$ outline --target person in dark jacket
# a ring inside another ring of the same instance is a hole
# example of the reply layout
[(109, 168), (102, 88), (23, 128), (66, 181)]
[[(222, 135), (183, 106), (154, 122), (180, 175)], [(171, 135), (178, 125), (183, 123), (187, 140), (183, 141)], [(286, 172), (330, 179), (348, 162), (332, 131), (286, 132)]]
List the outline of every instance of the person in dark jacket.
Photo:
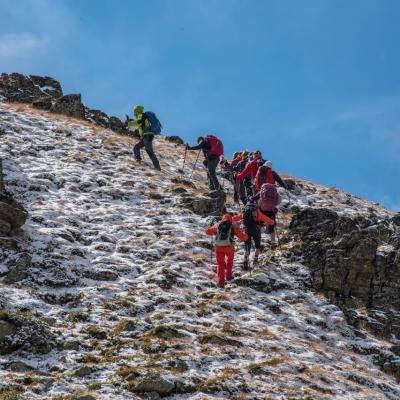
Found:
[(197, 140), (198, 145), (194, 146), (189, 146), (187, 143), (186, 146), (187, 150), (202, 150), (205, 159), (204, 159), (203, 163), (207, 170), (207, 174), (209, 186), (210, 190), (220, 190), (221, 186), (217, 178), (216, 173), (216, 169), (219, 163), (220, 157), (214, 154), (211, 154), (211, 145), (208, 140), (203, 137), (199, 137)]
[(153, 149), (153, 144), (154, 134), (151, 130), (151, 124), (146, 116), (146, 112), (144, 112), (144, 108), (141, 104), (134, 107), (134, 113), (136, 120), (132, 120), (128, 122), (128, 126), (131, 126), (138, 129), (140, 138), (139, 142), (133, 148), (135, 159), (140, 162), (142, 160), (141, 157), (140, 150), (144, 147), (148, 155), (152, 162), (155, 169), (161, 170), (159, 161)]
[(273, 219), (265, 215), (260, 211), (255, 203), (248, 202), (244, 208), (242, 216), (242, 221), (245, 228), (248, 238), (245, 243), (245, 249), (244, 268), (245, 270), (249, 269), (249, 258), (252, 246), (252, 242), (254, 242), (255, 252), (253, 261), (253, 265), (258, 265), (258, 258), (261, 251), (261, 227), (264, 223), (270, 225), (268, 226), (272, 226), (276, 223)]

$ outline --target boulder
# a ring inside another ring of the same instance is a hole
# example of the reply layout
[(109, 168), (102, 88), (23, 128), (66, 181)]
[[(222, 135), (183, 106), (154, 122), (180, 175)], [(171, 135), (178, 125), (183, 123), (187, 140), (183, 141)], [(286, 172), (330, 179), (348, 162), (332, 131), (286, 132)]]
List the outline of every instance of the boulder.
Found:
[(52, 103), (52, 98), (47, 96), (48, 97), (42, 97), (35, 100), (33, 100), (32, 105), (35, 108), (48, 111), (52, 108), (53, 102)]
[(156, 376), (147, 376), (138, 381), (133, 383), (129, 385), (128, 389), (133, 392), (138, 393), (147, 393), (154, 392), (162, 396), (166, 396), (172, 393), (175, 388), (175, 384), (171, 381), (162, 377)]
[(63, 93), (61, 85), (58, 81), (53, 78), (47, 76), (43, 77), (34, 75), (29, 75), (29, 77), (34, 84), (39, 86), (42, 92), (43, 92), (54, 98), (58, 98), (63, 96)]
[(24, 208), (17, 203), (9, 196), (4, 194), (0, 194), (0, 235), (10, 235), (17, 231), (25, 222), (28, 215)]
[(1, 315), (0, 326), (0, 354), (9, 354), (17, 350), (23, 350), (31, 353), (46, 354), (50, 352), (55, 346), (55, 336), (50, 331), (46, 323), (36, 317), (23, 315), (12, 313), (4, 313)]
[(28, 276), (28, 271), (31, 265), (32, 259), (30, 255), (26, 253), (22, 253), (14, 260), (10, 262), (9, 267), (9, 271), (5, 277), (3, 281), (7, 284), (12, 284), (20, 281), (24, 279)]
[(194, 197), (185, 193), (181, 193), (181, 197), (179, 203), (180, 206), (188, 209), (195, 213), (204, 217), (207, 216), (219, 216), (225, 212), (226, 195), (224, 191), (220, 190), (207, 193), (200, 196)]
[(56, 99), (50, 111), (56, 113), (58, 113), (73, 117), (78, 118), (84, 119), (85, 115), (85, 110), (84, 106), (81, 101), (81, 94), (69, 94)]
[(182, 139), (178, 136), (165, 136), (165, 140), (169, 141), (170, 142), (174, 143), (178, 145), (183, 145), (184, 143), (183, 139)]
[(114, 116), (111, 116), (109, 119), (109, 125), (110, 129), (116, 132), (121, 133), (128, 133), (128, 131), (125, 126), (125, 124), (118, 118)]

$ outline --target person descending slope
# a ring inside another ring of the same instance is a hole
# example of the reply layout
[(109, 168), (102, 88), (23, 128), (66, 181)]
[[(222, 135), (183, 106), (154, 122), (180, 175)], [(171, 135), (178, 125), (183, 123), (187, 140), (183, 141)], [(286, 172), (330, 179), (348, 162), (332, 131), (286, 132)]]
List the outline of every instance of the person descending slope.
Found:
[(240, 220), (240, 216), (232, 216), (228, 214), (224, 214), (221, 221), (207, 228), (204, 232), (208, 235), (215, 235), (215, 250), (217, 265), (218, 286), (221, 287), (228, 281), (232, 279), (232, 274), (235, 251), (234, 244), (234, 236), (237, 236), (241, 241), (245, 241), (248, 239), (248, 235), (239, 228), (234, 222)]
[(268, 183), (275, 184), (276, 182), (285, 189), (287, 189), (285, 182), (281, 178), (272, 168), (272, 161), (266, 161), (263, 165), (259, 167), (258, 171), (254, 180), (254, 186), (257, 194), (260, 191), (261, 187), (264, 183)]
[[(277, 190), (275, 184), (271, 183), (264, 183), (261, 187), (260, 192), (255, 196), (253, 198), (254, 201), (258, 200), (258, 206), (261, 213), (270, 218), (276, 222), (276, 218), (278, 211), (277, 207), (280, 202), (280, 197)], [(268, 225), (268, 232), (271, 236), (271, 247), (276, 247), (275, 223), (274, 225)]]
[(155, 169), (161, 170), (159, 162), (154, 152), (152, 143), (155, 135), (160, 134), (162, 126), (155, 113), (148, 111), (144, 112), (144, 107), (141, 105), (136, 105), (134, 108), (134, 115), (136, 119), (128, 122), (128, 126), (130, 126), (138, 128), (140, 137), (140, 141), (133, 148), (135, 159), (140, 162), (141, 158), (140, 150), (144, 147), (153, 164)]
[(275, 221), (269, 217), (263, 214), (258, 208), (256, 204), (252, 202), (248, 202), (244, 208), (242, 216), (243, 225), (248, 236), (248, 238), (245, 243), (245, 257), (243, 266), (245, 270), (249, 270), (249, 258), (253, 240), (255, 248), (255, 252), (253, 260), (253, 266), (258, 264), (258, 257), (260, 253), (261, 249), (261, 226), (265, 223), (272, 227), (275, 223)]
[(198, 145), (192, 147), (187, 144), (186, 145), (187, 150), (202, 150), (205, 158), (203, 162), (204, 166), (207, 168), (207, 172), (209, 187), (212, 190), (220, 190), (221, 186), (217, 178), (216, 173), (216, 169), (219, 163), (220, 155), (221, 157), (224, 151), (222, 142), (216, 137), (212, 135), (208, 135), (204, 137), (199, 137), (197, 140)]

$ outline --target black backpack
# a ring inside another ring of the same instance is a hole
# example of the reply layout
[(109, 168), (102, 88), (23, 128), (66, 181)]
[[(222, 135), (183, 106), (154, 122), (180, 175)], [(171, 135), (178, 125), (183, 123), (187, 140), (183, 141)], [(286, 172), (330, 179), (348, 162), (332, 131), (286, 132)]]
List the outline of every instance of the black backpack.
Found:
[(251, 228), (255, 226), (256, 222), (254, 218), (254, 214), (257, 208), (256, 204), (252, 203), (247, 203), (244, 208), (242, 216), (244, 226), (247, 228)]
[(233, 227), (231, 222), (227, 220), (222, 220), (219, 224), (217, 229), (215, 241), (215, 245), (222, 246), (229, 246), (233, 245), (234, 241), (234, 236)]

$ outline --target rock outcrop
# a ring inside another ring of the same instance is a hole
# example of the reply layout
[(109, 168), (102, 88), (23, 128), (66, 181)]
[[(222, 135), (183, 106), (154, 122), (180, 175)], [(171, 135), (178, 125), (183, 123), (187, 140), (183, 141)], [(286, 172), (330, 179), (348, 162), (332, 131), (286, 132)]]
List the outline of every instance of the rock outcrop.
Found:
[(17, 203), (9, 196), (5, 194), (0, 193), (0, 235), (10, 235), (17, 231), (25, 222), (28, 215), (24, 208)]
[(305, 258), (307, 264), (311, 267), (313, 274), (313, 284), (315, 288), (326, 293), (330, 299), (341, 306), (351, 323), (357, 326), (366, 326), (376, 333), (386, 338), (395, 337), (400, 339), (400, 227), (396, 222), (398, 217), (380, 219), (372, 212), (369, 217), (362, 215), (340, 215), (336, 212), (328, 208), (307, 208), (294, 215), (290, 225), (291, 232), (297, 236), (298, 241), (295, 252)]
[(18, 73), (7, 74), (3, 73), (0, 77), (0, 100), (4, 100), (12, 102), (18, 102), (32, 104), (33, 107), (43, 110), (62, 114), (81, 119), (112, 130), (119, 133), (129, 134), (129, 131), (121, 120), (114, 116), (109, 117), (107, 114), (99, 110), (93, 110), (87, 107), (82, 103), (80, 94), (73, 94), (63, 95), (61, 84), (53, 78), (30, 75), (26, 76)]

